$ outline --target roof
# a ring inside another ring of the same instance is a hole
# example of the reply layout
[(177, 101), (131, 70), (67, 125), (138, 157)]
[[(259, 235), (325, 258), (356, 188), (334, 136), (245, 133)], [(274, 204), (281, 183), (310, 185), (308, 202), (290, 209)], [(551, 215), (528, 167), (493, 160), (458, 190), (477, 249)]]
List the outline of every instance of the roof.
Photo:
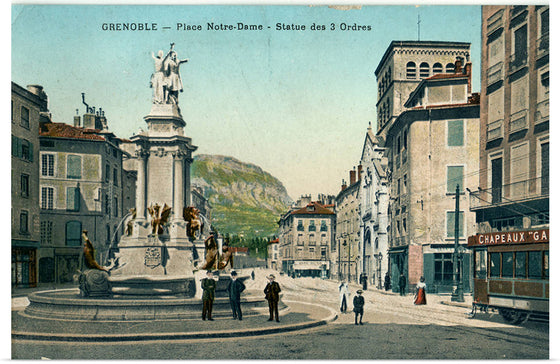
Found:
[(436, 74), (430, 77), (423, 79), (417, 86), (410, 94), (407, 100), (404, 105), (405, 107), (409, 107), (410, 102), (413, 100), (420, 91), (425, 88), (427, 83), (444, 80), (450, 79), (459, 80), (463, 79), (468, 82), (469, 78), (469, 75), (461, 73), (447, 74), (444, 73), (440, 74)]
[(387, 49), (384, 54), (375, 71), (375, 75), (377, 76), (382, 67), (385, 63), (391, 52), (393, 48), (398, 47), (413, 47), (436, 48), (461, 48), (466, 50), (470, 50), (471, 43), (465, 42), (443, 41), (392, 41)]
[(270, 244), (268, 245), (273, 244), (279, 243), (279, 238), (277, 238), (267, 243)]
[(68, 124), (62, 123), (55, 123), (50, 122), (46, 123), (41, 123), (39, 130), (39, 136), (44, 137), (52, 137), (67, 138), (88, 140), (103, 141), (107, 140), (103, 137), (96, 134), (102, 131), (95, 129), (88, 129), (75, 127)]
[(335, 213), (322, 205), (315, 201), (310, 203), (305, 207), (291, 212), (291, 215), (334, 215)]

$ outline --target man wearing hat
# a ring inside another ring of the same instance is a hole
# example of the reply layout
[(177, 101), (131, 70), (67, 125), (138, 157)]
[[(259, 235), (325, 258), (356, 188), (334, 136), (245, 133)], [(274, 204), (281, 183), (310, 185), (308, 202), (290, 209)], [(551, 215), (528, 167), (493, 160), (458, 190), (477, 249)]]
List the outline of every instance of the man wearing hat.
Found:
[(279, 322), (278, 310), (279, 292), (281, 291), (280, 287), (278, 283), (274, 281), (275, 276), (271, 274), (267, 277), (269, 281), (264, 290), (265, 297), (268, 301), (270, 318), (269, 317), (268, 321), (272, 321), (275, 314), (276, 322)]
[(358, 319), (358, 315), (360, 315), (360, 319), (359, 324), (363, 325), (362, 321), (363, 315), (363, 309), (365, 302), (364, 297), (360, 295), (362, 294), (362, 290), (357, 290), (357, 295), (354, 297), (353, 302), (353, 310), (355, 314), (355, 325), (358, 325)]
[(233, 314), (233, 319), (237, 319), (242, 320), (242, 314), (240, 302), (240, 294), (244, 291), (246, 287), (242, 281), (237, 279), (237, 271), (231, 271), (231, 279), (228, 285), (227, 290)]
[(203, 291), (202, 299), (203, 303), (202, 320), (206, 320), (206, 316), (208, 316), (208, 320), (213, 321), (212, 316), (212, 308), (215, 295), (216, 282), (213, 277), (213, 273), (210, 269), (207, 272), (207, 277), (201, 280), (201, 284)]

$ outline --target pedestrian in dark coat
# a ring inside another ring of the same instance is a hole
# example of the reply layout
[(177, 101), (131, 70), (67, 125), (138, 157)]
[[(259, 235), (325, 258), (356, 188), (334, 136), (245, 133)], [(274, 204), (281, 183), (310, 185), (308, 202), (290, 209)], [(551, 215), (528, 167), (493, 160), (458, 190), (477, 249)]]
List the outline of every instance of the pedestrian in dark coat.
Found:
[(246, 287), (242, 281), (237, 279), (237, 274), (235, 271), (231, 271), (231, 279), (228, 285), (227, 290), (233, 315), (233, 319), (237, 319), (242, 320), (242, 314), (240, 300), (240, 294), (244, 291)]
[(406, 295), (405, 291), (406, 285), (406, 278), (403, 273), (400, 274), (398, 285), (399, 283), (399, 291), (401, 296), (405, 296)]
[(275, 276), (271, 274), (267, 278), (269, 279), (269, 283), (267, 285), (264, 290), (266, 300), (268, 300), (270, 317), (269, 317), (268, 321), (272, 321), (275, 314), (276, 322), (279, 322), (278, 309), (279, 294), (281, 291), (280, 287), (278, 283), (274, 281)]
[(206, 320), (206, 317), (208, 317), (208, 320), (213, 321), (212, 316), (212, 308), (215, 295), (216, 282), (213, 278), (213, 272), (209, 270), (207, 272), (207, 277), (201, 280), (201, 286), (203, 290), (203, 294), (202, 297), (203, 303), (202, 320)]
[(356, 295), (353, 300), (353, 310), (355, 314), (355, 325), (358, 325), (358, 314), (360, 317), (359, 324), (363, 326), (362, 320), (364, 311), (364, 307), (365, 301), (363, 296), (361, 296), (362, 292), (362, 290), (358, 290)]
[(385, 276), (384, 285), (385, 291), (388, 291), (391, 287), (391, 279), (388, 271)]

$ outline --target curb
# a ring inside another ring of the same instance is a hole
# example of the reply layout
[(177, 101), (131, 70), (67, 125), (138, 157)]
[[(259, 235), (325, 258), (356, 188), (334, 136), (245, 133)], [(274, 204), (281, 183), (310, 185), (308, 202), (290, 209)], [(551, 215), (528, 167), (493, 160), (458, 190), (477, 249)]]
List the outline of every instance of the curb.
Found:
[(457, 307), (460, 307), (470, 309), (472, 308), (472, 305), (470, 305), (467, 303), (461, 303), (445, 301), (441, 301), (440, 304)]
[(44, 333), (22, 332), (12, 331), (12, 340), (31, 340), (81, 342), (124, 342), (139, 341), (162, 340), (185, 340), (217, 338), (226, 338), (256, 336), (269, 335), (278, 333), (295, 331), (307, 329), (325, 325), (339, 318), (335, 310), (326, 306), (296, 301), (283, 301), (313, 306), (318, 306), (326, 309), (331, 312), (330, 316), (320, 320), (277, 327), (258, 328), (254, 328), (242, 330), (217, 331), (195, 332), (157, 333), (100, 335), (95, 335)]

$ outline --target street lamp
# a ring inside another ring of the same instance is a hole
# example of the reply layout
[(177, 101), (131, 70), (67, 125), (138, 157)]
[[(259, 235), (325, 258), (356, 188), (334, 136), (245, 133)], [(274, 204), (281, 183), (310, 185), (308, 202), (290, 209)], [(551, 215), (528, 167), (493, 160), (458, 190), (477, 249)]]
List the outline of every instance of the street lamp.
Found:
[(382, 285), (381, 270), (383, 255), (381, 252), (378, 255), (378, 269), (377, 273), (378, 277), (378, 289), (382, 289)]
[(459, 261), (458, 263), (459, 255), (459, 183), (456, 187), (455, 197), (456, 201), (455, 208), (455, 228), (454, 241), (453, 264), (453, 290), (452, 294), (451, 301), (464, 302), (462, 278), (459, 282)]

